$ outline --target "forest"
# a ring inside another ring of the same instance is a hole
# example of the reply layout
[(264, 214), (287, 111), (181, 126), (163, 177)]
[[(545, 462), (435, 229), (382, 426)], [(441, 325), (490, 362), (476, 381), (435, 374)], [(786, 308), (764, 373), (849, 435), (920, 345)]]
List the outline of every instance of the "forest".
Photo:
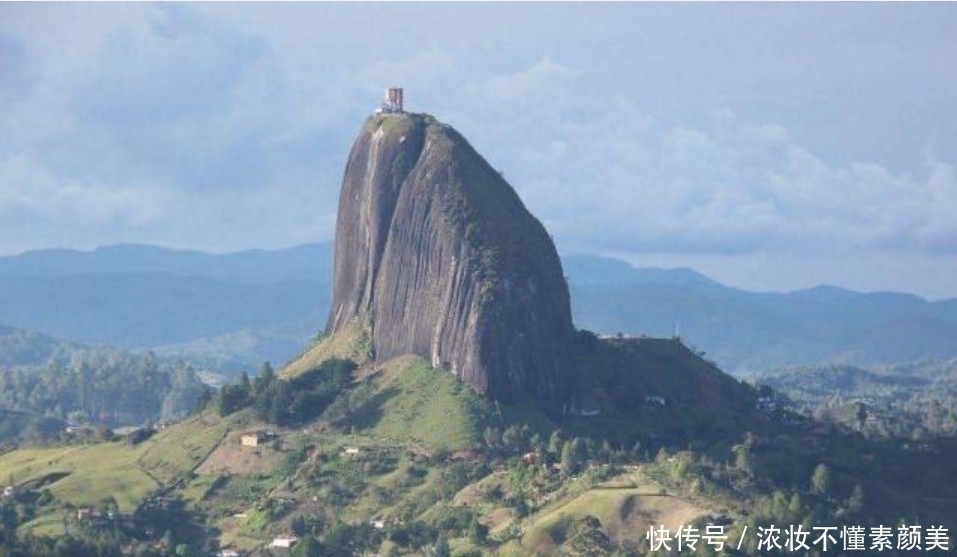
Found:
[(69, 363), (52, 362), (45, 366), (22, 366), (0, 373), (0, 408), (63, 420), (75, 425), (103, 425), (111, 427), (141, 425), (176, 420), (190, 414), (206, 388), (189, 364), (159, 360), (153, 353), (138, 354), (117, 350), (99, 349), (74, 353)]

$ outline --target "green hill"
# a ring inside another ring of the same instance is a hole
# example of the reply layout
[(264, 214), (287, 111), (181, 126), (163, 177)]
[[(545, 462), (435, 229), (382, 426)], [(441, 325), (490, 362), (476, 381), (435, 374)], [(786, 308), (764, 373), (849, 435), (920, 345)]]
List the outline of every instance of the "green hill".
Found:
[[(733, 530), (793, 520), (829, 525), (907, 516), (928, 524), (953, 519), (954, 489), (939, 487), (951, 470), (933, 452), (954, 450), (944, 440), (915, 452), (849, 435), (821, 435), (755, 408), (756, 393), (727, 376), (674, 339), (599, 339), (582, 334), (575, 399), (561, 420), (551, 421), (533, 405), (507, 406), (477, 395), (444, 370), (433, 369), (423, 359), (409, 355), (375, 363), (367, 356), (361, 329), (323, 339), (273, 379), (312, 384), (313, 369), (334, 370), (325, 363), (346, 353), (366, 354), (347, 383), (312, 421), (281, 427), (257, 419), (255, 404), (220, 418), (213, 407), (138, 443), (118, 441), (47, 447), (24, 447), (0, 455), (0, 475), (34, 496), (18, 532), (61, 537), (65, 526), (75, 535), (100, 535), (109, 523), (62, 518), (80, 505), (100, 509), (111, 496), (127, 522), (115, 525), (131, 543), (162, 545), (168, 536), (197, 555), (213, 555), (224, 544), (255, 552), (277, 536), (296, 535), (334, 555), (384, 554), (421, 555), (446, 538), (453, 555), (608, 555), (616, 551), (647, 552), (647, 526), (702, 526), (717, 515)], [(831, 479), (817, 492), (809, 479), (822, 464), (830, 469)], [(851, 505), (855, 490), (866, 494), (867, 510)], [(265, 432), (257, 446), (243, 446), (244, 435)]]
[[(126, 513), (132, 512), (155, 492), (186, 479), (194, 468), (201, 464), (239, 418), (221, 419), (209, 411), (158, 432), (141, 443), (133, 445), (119, 441), (47, 447), (24, 447), (0, 456), (0, 477), (13, 480), (13, 485), (30, 485), (47, 488), (57, 500), (77, 506), (99, 504), (104, 497), (111, 496), (118, 502), (120, 511)], [(34, 524), (29, 521), (23, 528), (27, 531), (32, 531)]]
[(481, 444), (482, 431), (489, 421), (492, 411), (490, 403), (459, 382), (449, 373), (433, 369), (424, 359), (413, 356), (404, 356), (383, 363), (363, 379), (363, 384), (348, 401), (352, 408), (349, 423), (357, 432), (365, 433), (380, 439), (399, 443), (420, 442), (431, 447), (450, 449), (470, 447)]

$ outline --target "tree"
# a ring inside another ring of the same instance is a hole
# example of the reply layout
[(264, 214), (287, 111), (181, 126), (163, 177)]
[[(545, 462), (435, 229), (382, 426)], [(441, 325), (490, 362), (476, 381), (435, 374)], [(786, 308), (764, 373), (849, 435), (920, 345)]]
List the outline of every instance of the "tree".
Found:
[(740, 445), (736, 445), (733, 449), (735, 456), (735, 467), (750, 476), (754, 476), (753, 464), (751, 456), (753, 447), (755, 443), (755, 437), (749, 432), (745, 434), (743, 441)]
[(193, 411), (197, 413), (201, 412), (207, 408), (208, 404), (212, 401), (214, 392), (210, 387), (203, 386), (197, 398)]
[(168, 550), (166, 551), (172, 551), (175, 545), (176, 540), (172, 531), (168, 529), (164, 534), (161, 540), (162, 546)]
[(500, 431), (496, 428), (491, 427), (487, 427), (484, 431), (483, 436), (485, 443), (489, 448), (494, 449), (498, 448), (501, 444), (501, 435)]
[(450, 547), (448, 542), (444, 534), (439, 534), (437, 539), (433, 548), (433, 557), (450, 557), (451, 553)]
[(573, 470), (577, 470), (578, 463), (576, 461), (572, 452), (571, 441), (565, 441), (561, 450), (561, 464), (562, 468), (565, 472), (571, 474)]
[(280, 425), (287, 425), (296, 419), (298, 413), (302, 411), (302, 405), (295, 400), (295, 396), (287, 381), (279, 381), (270, 386), (267, 391), (271, 395), (266, 399), (267, 409), (264, 417), (267, 421)]
[(261, 395), (273, 382), (275, 379), (275, 373), (269, 361), (267, 361), (262, 364), (260, 371), (253, 384), (253, 395), (257, 397)]
[(249, 376), (244, 370), (240, 375), (239, 386), (247, 399), (251, 396), (252, 392), (252, 388)]
[(87, 555), (89, 548), (82, 541), (72, 537), (67, 536), (58, 539), (53, 548), (55, 555), (65, 557), (84, 557)]
[(736, 445), (733, 450), (735, 454), (735, 467), (739, 470), (750, 476), (753, 475), (753, 469), (750, 451), (746, 449), (743, 445)]
[(488, 536), (489, 530), (488, 526), (482, 524), (479, 520), (477, 515), (473, 513), (468, 531), (468, 538), (470, 542), (476, 545), (483, 545), (486, 541)]
[(631, 450), (631, 457), (636, 460), (644, 460), (646, 452), (640, 440), (636, 440)]
[(602, 462), (607, 463), (611, 462), (613, 456), (615, 452), (608, 440), (604, 440), (598, 450), (598, 457)]
[(866, 405), (862, 402), (857, 402), (856, 405), (855, 417), (857, 421), (858, 425), (858, 431), (863, 433), (864, 429), (868, 416)]
[(227, 416), (245, 407), (248, 401), (247, 394), (240, 385), (225, 385), (221, 388), (217, 398), (217, 407), (218, 413), (222, 416)]
[(831, 473), (828, 467), (824, 464), (819, 464), (815, 469), (812, 475), (811, 482), (811, 488), (812, 492), (821, 495), (826, 495), (830, 489), (831, 479)]
[(565, 439), (561, 431), (557, 429), (551, 433), (548, 446), (548, 452), (557, 458), (560, 457)]
[(294, 557), (320, 557), (322, 554), (322, 549), (318, 540), (310, 534), (301, 537), (291, 553)]
[(301, 537), (308, 533), (309, 530), (304, 517), (301, 515), (297, 515), (290, 523), (290, 527), (294, 535)]
[(561, 460), (562, 468), (569, 474), (573, 474), (578, 472), (585, 461), (587, 457), (587, 445), (585, 441), (577, 437), (572, 440), (566, 441), (562, 449), (561, 456)]
[(502, 435), (502, 444), (509, 452), (518, 452), (523, 448), (524, 442), (522, 431), (518, 426), (512, 425), (505, 429), (504, 433)]
[(799, 493), (795, 492), (790, 499), (788, 507), (788, 513), (793, 523), (799, 521), (800, 516), (804, 511), (804, 507), (802, 499)]
[(14, 506), (0, 504), (0, 531), (4, 530), (13, 531), (18, 527), (19, 523), (17, 514), (15, 510)]
[(847, 505), (849, 510), (854, 513), (858, 513), (862, 511), (865, 505), (865, 497), (863, 489), (858, 483), (854, 488), (851, 495), (848, 500)]
[(325, 545), (329, 552), (334, 555), (352, 555), (358, 543), (356, 528), (343, 523), (337, 523), (326, 536), (325, 541)]

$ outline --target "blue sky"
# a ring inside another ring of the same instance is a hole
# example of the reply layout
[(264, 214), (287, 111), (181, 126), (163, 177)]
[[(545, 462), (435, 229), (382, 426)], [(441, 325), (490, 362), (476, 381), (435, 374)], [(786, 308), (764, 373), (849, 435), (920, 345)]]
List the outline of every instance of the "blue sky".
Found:
[(46, 247), (86, 248), (124, 242), (149, 243), (221, 252), (252, 247), (270, 248), (332, 239), (340, 175), (350, 143), (387, 84), (405, 86), (407, 109), (431, 113), (458, 128), (509, 180), (553, 234), (560, 251), (612, 254), (639, 265), (690, 266), (729, 284), (764, 290), (786, 290), (827, 283), (863, 290), (904, 290), (935, 298), (957, 296), (957, 72), (957, 4), (909, 4), (436, 4), (22, 4), (0, 3), (0, 254)]

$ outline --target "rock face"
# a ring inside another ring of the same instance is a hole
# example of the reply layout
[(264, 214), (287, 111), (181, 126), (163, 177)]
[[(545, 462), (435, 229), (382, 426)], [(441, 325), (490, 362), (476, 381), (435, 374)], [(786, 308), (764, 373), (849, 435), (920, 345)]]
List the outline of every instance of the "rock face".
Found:
[(549, 412), (559, 413), (569, 394), (573, 364), (572, 344), (574, 336), (568, 290), (553, 242), (540, 222), (528, 212), (513, 189), (455, 130), (424, 114), (389, 114), (368, 118), (352, 148), (341, 187), (337, 224), (333, 301), (325, 332), (331, 335), (357, 319), (370, 328), (374, 357), (379, 361), (405, 354), (417, 354), (429, 358), (435, 367), (445, 368), (479, 392), (506, 401), (533, 397)]

